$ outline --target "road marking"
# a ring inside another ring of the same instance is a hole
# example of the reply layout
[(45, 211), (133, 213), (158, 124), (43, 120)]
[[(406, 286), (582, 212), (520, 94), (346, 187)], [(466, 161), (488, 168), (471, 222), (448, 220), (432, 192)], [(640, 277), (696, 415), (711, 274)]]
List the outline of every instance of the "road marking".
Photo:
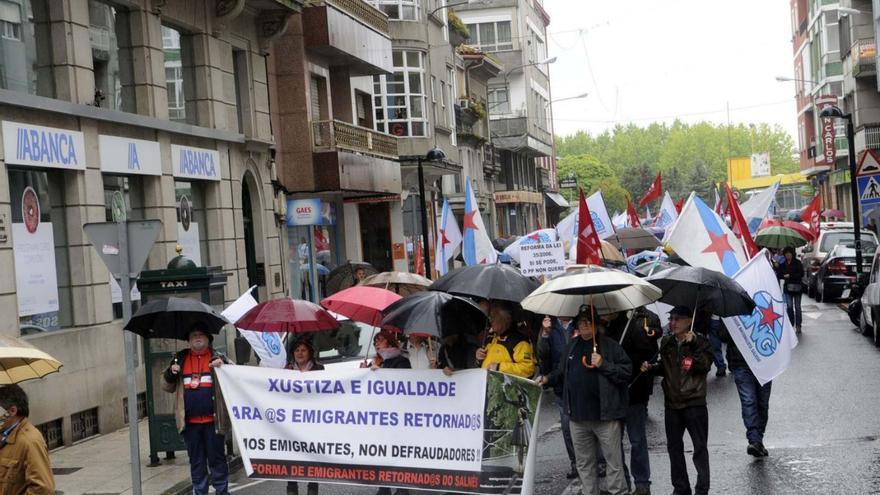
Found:
[(233, 488), (229, 489), (229, 492), (232, 493), (239, 491), (243, 489), (252, 487), (263, 483), (267, 481), (268, 480), (260, 480), (250, 483), (246, 484)]

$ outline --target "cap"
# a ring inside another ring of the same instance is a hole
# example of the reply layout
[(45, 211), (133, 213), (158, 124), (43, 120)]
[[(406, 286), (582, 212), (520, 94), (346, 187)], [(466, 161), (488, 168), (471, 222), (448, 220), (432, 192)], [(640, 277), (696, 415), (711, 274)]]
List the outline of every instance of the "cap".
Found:
[(694, 313), (692, 309), (682, 305), (673, 307), (669, 312), (669, 315), (684, 316), (692, 318)]

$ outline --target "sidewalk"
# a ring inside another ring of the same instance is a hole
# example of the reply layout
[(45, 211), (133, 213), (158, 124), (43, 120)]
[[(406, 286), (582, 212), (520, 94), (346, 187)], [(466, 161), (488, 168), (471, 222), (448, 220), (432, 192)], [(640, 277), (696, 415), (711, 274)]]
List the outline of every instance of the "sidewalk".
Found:
[[(129, 431), (127, 427), (114, 432), (101, 435), (74, 445), (58, 449), (50, 452), (50, 459), (55, 475), (57, 493), (90, 495), (131, 494), (130, 450)], [(177, 458), (170, 460), (164, 459), (164, 453), (160, 454), (161, 465), (156, 467), (147, 467), (149, 460), (149, 434), (146, 420), (140, 420), (139, 425), (141, 464), (142, 494), (149, 495), (188, 493), (190, 485), (188, 457), (185, 451), (175, 453)]]

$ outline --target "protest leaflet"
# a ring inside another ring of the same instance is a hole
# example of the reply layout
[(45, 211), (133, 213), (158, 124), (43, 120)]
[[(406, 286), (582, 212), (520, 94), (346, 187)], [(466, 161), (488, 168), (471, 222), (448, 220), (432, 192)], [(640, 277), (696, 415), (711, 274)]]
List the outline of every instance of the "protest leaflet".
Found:
[(523, 478), (530, 479), (535, 456), (528, 449), (536, 440), (535, 424), (541, 390), (528, 380), (484, 370), (465, 370), (448, 377), (437, 370), (338, 369), (305, 373), (260, 367), (224, 366), (216, 371), (248, 477), (262, 479), (291, 480), (394, 487), (476, 494), (502, 493), (510, 484), (516, 488), (508, 493), (520, 493)]

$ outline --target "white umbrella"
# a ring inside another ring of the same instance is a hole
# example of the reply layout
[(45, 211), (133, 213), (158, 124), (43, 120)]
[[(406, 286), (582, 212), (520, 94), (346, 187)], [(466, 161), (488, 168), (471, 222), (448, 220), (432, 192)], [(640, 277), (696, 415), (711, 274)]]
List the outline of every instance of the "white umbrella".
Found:
[(522, 301), (522, 308), (537, 314), (569, 317), (577, 315), (579, 307), (584, 304), (593, 306), (599, 314), (607, 314), (634, 309), (651, 303), (659, 299), (662, 294), (661, 290), (645, 280), (624, 272), (592, 266), (557, 277), (545, 283), (533, 292)]

